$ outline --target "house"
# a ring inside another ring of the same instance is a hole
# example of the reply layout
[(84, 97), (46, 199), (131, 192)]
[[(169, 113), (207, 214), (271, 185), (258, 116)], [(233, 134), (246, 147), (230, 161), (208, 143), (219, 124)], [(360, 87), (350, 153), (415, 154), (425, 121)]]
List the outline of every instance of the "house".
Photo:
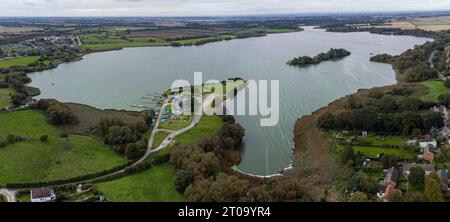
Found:
[(423, 164), (409, 163), (405, 163), (407, 164), (403, 164), (402, 169), (402, 173), (408, 176), (410, 173), (410, 169), (414, 167), (418, 167), (422, 168), (425, 172), (426, 175), (428, 175), (432, 173), (436, 172), (434, 166), (430, 164)]
[(441, 131), (441, 136), (444, 138), (449, 138), (450, 134), (450, 129), (446, 126), (442, 128)]
[(431, 162), (431, 160), (432, 162), (437, 154), (435, 147), (434, 147), (430, 144), (426, 146), (423, 152), (423, 159), (424, 159)]
[(386, 176), (380, 184), (379, 191), (376, 195), (380, 198), (385, 198), (387, 193), (391, 192), (391, 189), (394, 189), (397, 185), (399, 173), (397, 169), (394, 166), (386, 171)]
[(399, 189), (394, 189), (396, 188), (391, 185), (388, 185), (384, 191), (380, 193), (380, 192), (377, 194), (379, 198), (383, 199), (384, 202), (388, 202), (390, 197), (396, 193), (400, 193), (401, 195), (401, 190)]
[(381, 183), (381, 187), (382, 185), (385, 189), (388, 185), (390, 185), (395, 188), (397, 186), (398, 178), (398, 174), (399, 176), (398, 170), (394, 167), (393, 167), (388, 170), (386, 175), (384, 179)]
[(31, 202), (52, 202), (56, 200), (56, 196), (53, 189), (47, 188), (38, 188), (36, 189), (32, 189), (31, 192)]
[(367, 137), (368, 136), (368, 132), (367, 131), (363, 131), (362, 133), (362, 137)]
[(430, 145), (434, 145), (432, 146), (437, 147), (437, 142), (431, 135), (427, 135), (423, 137), (419, 140), (419, 145), (423, 150), (426, 146)]

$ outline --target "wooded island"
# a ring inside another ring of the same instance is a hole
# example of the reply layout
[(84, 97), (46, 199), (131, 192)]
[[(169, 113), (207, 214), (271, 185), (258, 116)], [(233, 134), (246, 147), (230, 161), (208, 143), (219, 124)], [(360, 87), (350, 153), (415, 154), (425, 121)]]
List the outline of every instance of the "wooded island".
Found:
[(312, 58), (308, 56), (301, 56), (288, 61), (287, 65), (297, 66), (310, 65), (314, 64), (318, 64), (324, 61), (332, 60), (342, 58), (351, 55), (351, 52), (348, 51), (344, 49), (335, 49), (331, 49), (325, 53), (321, 53)]

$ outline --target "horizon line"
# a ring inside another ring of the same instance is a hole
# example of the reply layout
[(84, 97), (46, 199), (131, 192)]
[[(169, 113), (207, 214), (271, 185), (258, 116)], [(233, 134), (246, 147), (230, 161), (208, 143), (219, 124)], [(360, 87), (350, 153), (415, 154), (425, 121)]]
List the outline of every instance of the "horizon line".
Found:
[(217, 17), (251, 17), (274, 16), (315, 16), (338, 15), (348, 15), (371, 14), (397, 14), (420, 13), (450, 13), (450, 9), (444, 9), (440, 10), (407, 10), (385, 11), (348, 11), (336, 12), (332, 11), (302, 12), (282, 13), (278, 13), (244, 14), (230, 14), (208, 15), (167, 15), (163, 16), (151, 15), (111, 15), (107, 16), (79, 15), (70, 16), (42, 15), (28, 15), (6, 16), (0, 16), (0, 18), (194, 18)]

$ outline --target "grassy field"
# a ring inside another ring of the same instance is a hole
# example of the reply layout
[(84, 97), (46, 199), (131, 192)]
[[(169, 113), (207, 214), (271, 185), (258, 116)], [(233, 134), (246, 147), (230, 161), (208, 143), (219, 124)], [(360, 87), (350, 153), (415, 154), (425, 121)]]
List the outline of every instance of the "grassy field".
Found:
[(405, 150), (395, 149), (386, 149), (377, 147), (361, 146), (354, 146), (353, 148), (355, 152), (358, 151), (370, 158), (376, 158), (379, 154), (396, 155), (397, 155), (404, 158), (413, 159), (416, 155), (414, 152)]
[(108, 201), (119, 202), (157, 202), (182, 201), (182, 194), (178, 193), (175, 189), (173, 181), (174, 170), (169, 163), (155, 166), (145, 171), (112, 181), (95, 184), (96, 188), (105, 194)]
[(366, 137), (358, 137), (358, 139), (361, 143), (374, 145), (377, 146), (389, 145), (392, 146), (400, 146), (406, 143), (407, 139), (408, 141), (410, 139), (407, 137), (394, 136), (388, 137), (383, 137), (377, 136), (373, 134), (370, 134)]
[(26, 66), (36, 61), (41, 57), (38, 56), (28, 56), (24, 57), (21, 57), (12, 59), (4, 60), (0, 61), (0, 68), (8, 68), (16, 66)]
[(199, 140), (203, 136), (208, 134), (213, 133), (219, 129), (222, 125), (222, 118), (215, 116), (203, 116), (199, 124), (192, 129), (174, 138), (174, 140), (178, 145), (173, 145), (168, 147), (153, 154), (149, 157), (147, 161), (152, 162), (156, 157), (164, 155), (171, 152), (180, 146), (195, 142)]
[[(90, 137), (70, 134), (66, 139), (61, 137), (62, 130), (47, 123), (45, 117), (41, 112), (32, 110), (26, 110), (0, 114), (0, 137), (4, 137), (10, 134), (19, 135), (26, 138), (28, 140), (8, 145), (0, 149), (0, 186), (10, 182), (31, 182), (46, 181), (69, 178), (106, 170), (125, 163), (126, 160), (98, 141)], [(38, 139), (43, 135), (48, 135), (48, 142), (42, 142)]]
[(428, 88), (429, 92), (425, 95), (420, 96), (420, 98), (426, 101), (432, 101), (437, 102), (439, 96), (446, 93), (450, 93), (450, 89), (445, 87), (443, 83), (443, 81), (435, 80), (429, 80), (421, 83), (426, 86)]
[(8, 108), (12, 106), (11, 100), (10, 93), (12, 93), (15, 91), (11, 88), (2, 88), (4, 89), (0, 89), (0, 109), (4, 108)]
[(157, 148), (170, 133), (168, 132), (162, 131), (160, 131), (156, 133), (152, 146), (152, 148)]

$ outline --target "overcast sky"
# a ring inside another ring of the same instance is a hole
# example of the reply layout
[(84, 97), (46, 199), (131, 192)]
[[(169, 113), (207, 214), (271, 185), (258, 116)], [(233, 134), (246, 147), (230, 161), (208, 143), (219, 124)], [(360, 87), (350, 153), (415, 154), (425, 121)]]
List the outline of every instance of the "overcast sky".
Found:
[(330, 12), (350, 12), (373, 11), (399, 11), (422, 10), (450, 10), (450, 0), (0, 0), (0, 16), (193, 16), (216, 15), (231, 15), (264, 14), (299, 13)]

